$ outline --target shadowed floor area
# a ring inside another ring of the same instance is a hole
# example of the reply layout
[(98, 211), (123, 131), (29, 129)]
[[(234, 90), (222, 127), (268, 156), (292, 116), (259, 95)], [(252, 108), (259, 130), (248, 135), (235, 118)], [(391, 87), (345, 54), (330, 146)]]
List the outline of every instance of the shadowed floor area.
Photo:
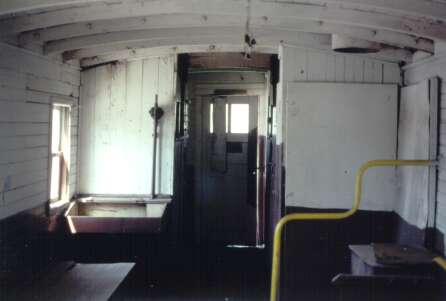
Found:
[(267, 261), (265, 249), (245, 248), (212, 247), (204, 249), (194, 249), (173, 251), (169, 254), (164, 253), (149, 260), (138, 262), (112, 295), (111, 300), (161, 300), (165, 301), (184, 300), (268, 300), (269, 274), (267, 270)]
[(109, 299), (112, 294), (134, 265), (133, 263), (84, 264), (78, 263), (67, 262), (57, 266), (47, 271), (32, 283), (21, 288), (4, 294), (0, 290), (0, 300), (11, 301), (17, 300), (24, 301), (30, 300), (37, 301), (57, 301), (62, 300), (67, 301), (96, 300), (100, 301)]

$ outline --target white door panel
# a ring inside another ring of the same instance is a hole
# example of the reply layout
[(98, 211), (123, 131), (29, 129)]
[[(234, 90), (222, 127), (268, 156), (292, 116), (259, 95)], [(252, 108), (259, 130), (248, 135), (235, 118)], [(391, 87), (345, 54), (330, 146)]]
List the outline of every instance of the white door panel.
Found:
[[(319, 83), (289, 83), (287, 87), (285, 142), (286, 196), (286, 205), (316, 208), (350, 208), (353, 202), (355, 174), (360, 165), (368, 160), (381, 159), (395, 159), (397, 140), (397, 107), (398, 87), (394, 85)], [(393, 210), (397, 191), (394, 167), (369, 170), (364, 178), (364, 187), (361, 208), (373, 210)]]

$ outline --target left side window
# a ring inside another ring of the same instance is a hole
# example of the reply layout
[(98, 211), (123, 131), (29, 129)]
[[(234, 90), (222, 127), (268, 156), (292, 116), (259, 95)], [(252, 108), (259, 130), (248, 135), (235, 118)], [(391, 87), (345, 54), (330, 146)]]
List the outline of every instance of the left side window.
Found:
[(50, 164), (51, 168), (50, 179), (50, 202), (53, 203), (60, 201), (68, 201), (69, 195), (69, 190), (70, 146), (70, 107), (62, 104), (54, 104), (52, 107), (51, 130), (51, 143)]

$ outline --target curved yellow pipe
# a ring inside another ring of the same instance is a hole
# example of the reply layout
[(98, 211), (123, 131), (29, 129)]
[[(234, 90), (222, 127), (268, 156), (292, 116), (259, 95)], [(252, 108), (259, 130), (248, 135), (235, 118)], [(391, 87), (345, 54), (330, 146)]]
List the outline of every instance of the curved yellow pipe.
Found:
[(446, 271), (446, 260), (444, 258), (440, 257), (436, 257), (432, 260), (436, 263), (442, 268)]
[[(360, 205), (362, 190), (362, 182), (364, 173), (371, 167), (398, 166), (424, 166), (435, 165), (437, 161), (423, 160), (373, 160), (365, 163), (359, 168), (356, 174), (354, 200), (353, 207), (347, 211), (339, 213), (295, 213), (286, 215), (281, 219), (280, 219), (275, 228), (273, 247), (273, 256), (271, 282), (270, 301), (276, 301), (278, 292), (280, 273), (281, 240), (284, 227), (289, 221), (306, 220), (336, 220), (345, 219), (355, 214)], [(443, 259), (438, 257), (433, 260), (446, 270), (446, 261)]]

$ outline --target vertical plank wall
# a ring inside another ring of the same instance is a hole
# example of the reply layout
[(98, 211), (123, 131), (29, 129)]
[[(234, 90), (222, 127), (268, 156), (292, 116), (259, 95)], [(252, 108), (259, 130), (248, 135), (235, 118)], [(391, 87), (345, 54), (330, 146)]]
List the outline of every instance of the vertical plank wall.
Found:
[(49, 133), (50, 111), (51, 103), (56, 102), (68, 103), (72, 105), (71, 128), (70, 194), (74, 193), (76, 189), (77, 122), (78, 110), (77, 106), (79, 94), (80, 74), (78, 69), (45, 58), (4, 44), (0, 44), (0, 190), (1, 194), (0, 205), (0, 219), (44, 203), (48, 200), (48, 162), (50, 137)]
[(50, 110), (52, 102), (62, 102), (72, 104), (70, 187), (70, 194), (74, 194), (76, 189), (77, 121), (78, 112), (77, 107), (79, 93), (80, 73), (78, 69), (49, 59), (30, 52), (0, 43), (0, 299), (10, 299), (4, 295), (15, 284), (20, 284), (30, 280), (50, 262), (54, 259), (50, 244), (40, 238), (47, 233), (50, 220), (45, 211), (48, 200), (49, 175), (48, 166), (50, 135)]
[[(424, 81), (432, 77), (438, 77), (441, 79), (440, 106), (440, 124), (439, 155), (442, 159), (446, 154), (446, 101), (445, 86), (444, 82), (446, 81), (446, 52), (441, 53), (424, 61), (407, 66), (404, 70), (404, 85), (413, 85)], [(446, 166), (444, 160), (440, 160), (439, 172), (438, 177), (436, 211), (436, 222), (437, 236), (436, 245), (438, 250), (445, 252), (445, 247), (446, 242), (445, 238), (446, 232)]]
[[(350, 55), (336, 54), (333, 52), (302, 49), (290, 46), (284, 45), (279, 49), (280, 63), (280, 82), (278, 85), (278, 103), (277, 112), (278, 116), (285, 116), (283, 111), (286, 98), (286, 92), (284, 88), (290, 82), (325, 82), (348, 83), (368, 83), (401, 84), (401, 78), (400, 69), (397, 64), (373, 59), (366, 58), (360, 55)], [(285, 125), (282, 120), (278, 119), (276, 123), (278, 143), (282, 143), (285, 129)]]
[(158, 94), (159, 105), (164, 111), (164, 115), (160, 121), (157, 157), (157, 181), (156, 185), (157, 193), (172, 194), (173, 176), (173, 161), (175, 126), (175, 83), (176, 75), (174, 70), (175, 57), (153, 58), (135, 61), (114, 63), (87, 70), (82, 73), (82, 86), (80, 112), (79, 185), (78, 191), (82, 194), (135, 195), (151, 195), (151, 184), (153, 129), (153, 120), (149, 114), (149, 110), (154, 104), (155, 94)]
[(280, 82), (278, 86), (278, 99), (277, 114), (283, 118), (277, 118), (277, 140), (279, 144), (287, 144), (284, 140), (286, 136), (286, 100), (287, 102), (286, 88), (288, 83), (297, 82), (322, 82), (345, 83), (394, 84), (399, 84), (401, 81), (400, 69), (397, 64), (366, 58), (361, 56), (336, 54), (332, 52), (328, 52), (311, 50), (305, 50), (288, 46), (281, 46), (280, 51), (280, 60), (281, 66)]

